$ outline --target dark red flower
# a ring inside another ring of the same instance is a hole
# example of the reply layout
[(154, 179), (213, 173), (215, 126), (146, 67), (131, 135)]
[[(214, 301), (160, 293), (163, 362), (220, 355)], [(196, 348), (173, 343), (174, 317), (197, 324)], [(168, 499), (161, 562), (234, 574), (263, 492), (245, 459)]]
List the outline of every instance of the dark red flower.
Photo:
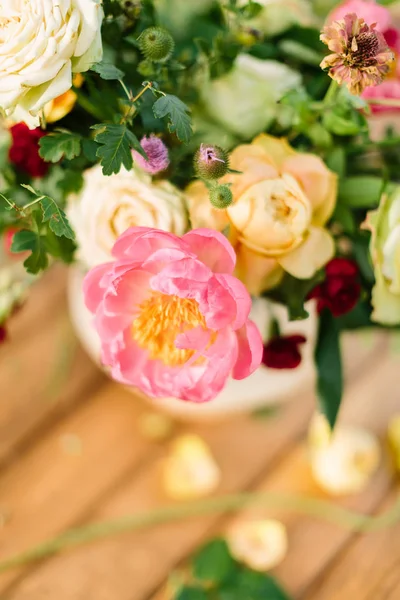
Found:
[(6, 341), (7, 337), (7, 331), (5, 327), (4, 326), (0, 326), (0, 344)]
[(317, 312), (322, 312), (325, 308), (330, 310), (332, 314), (336, 317), (343, 315), (352, 310), (357, 303), (360, 296), (361, 288), (358, 278), (359, 274), (358, 268), (355, 262), (349, 259), (343, 258), (334, 258), (325, 266), (326, 279), (320, 284), (315, 287), (309, 295), (309, 298), (317, 298)]
[(48, 170), (49, 166), (39, 155), (39, 141), (45, 134), (39, 127), (31, 131), (25, 123), (19, 123), (11, 127), (12, 143), (9, 153), (9, 160), (20, 170), (28, 174), (32, 177), (41, 177), (45, 176)]
[(296, 368), (300, 365), (302, 358), (299, 348), (299, 345), (306, 343), (306, 338), (301, 335), (291, 335), (289, 336), (280, 336), (272, 338), (264, 347), (263, 357), (262, 361), (265, 366), (276, 369), (292, 369)]

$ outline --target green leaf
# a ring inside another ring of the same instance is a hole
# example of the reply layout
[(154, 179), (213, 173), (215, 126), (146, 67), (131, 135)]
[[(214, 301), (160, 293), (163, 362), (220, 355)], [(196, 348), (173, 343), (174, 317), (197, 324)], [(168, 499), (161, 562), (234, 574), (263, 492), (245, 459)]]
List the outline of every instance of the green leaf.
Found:
[(207, 596), (204, 590), (201, 588), (190, 586), (184, 586), (178, 593), (175, 597), (175, 600), (207, 600)]
[(93, 71), (100, 75), (101, 78), (105, 80), (120, 80), (124, 77), (125, 73), (112, 64), (110, 63), (100, 62), (95, 64), (91, 67), (91, 71)]
[(378, 206), (384, 187), (384, 182), (382, 178), (373, 176), (353, 176), (341, 181), (339, 187), (339, 200), (347, 206), (355, 208), (369, 208)]
[(242, 570), (236, 573), (234, 578), (225, 585), (220, 588), (218, 596), (218, 600), (290, 600), (289, 597), (274, 579), (269, 575), (253, 571), (244, 567)]
[(176, 134), (179, 140), (185, 143), (188, 143), (192, 134), (192, 129), (191, 120), (187, 113), (191, 110), (179, 98), (173, 95), (168, 94), (161, 97), (153, 104), (153, 110), (155, 117), (159, 118), (168, 117), (168, 126), (170, 131)]
[(35, 274), (42, 270), (46, 269), (48, 265), (48, 261), (45, 244), (45, 238), (40, 235), (36, 232), (28, 230), (22, 230), (14, 234), (11, 248), (12, 252), (20, 252), (29, 250), (31, 253), (29, 257), (24, 261), (24, 265), (28, 273)]
[(197, 580), (215, 583), (221, 583), (232, 572), (235, 563), (230, 554), (226, 541), (222, 539), (215, 539), (210, 542), (200, 550), (193, 560), (193, 573)]
[(119, 172), (123, 165), (128, 171), (133, 167), (133, 161), (131, 148), (136, 150), (146, 157), (147, 157), (136, 136), (129, 130), (125, 124), (104, 124), (92, 126), (92, 129), (99, 131), (95, 136), (95, 141), (101, 145), (97, 152), (97, 157), (99, 157), (103, 170), (103, 174), (108, 176)]
[(335, 424), (341, 403), (343, 391), (343, 378), (340, 345), (340, 331), (338, 323), (329, 310), (325, 309), (320, 315), (318, 337), (315, 353), (315, 360), (317, 368), (317, 389), (319, 400), (321, 410), (326, 417), (332, 429)]
[(45, 247), (48, 253), (52, 256), (63, 261), (63, 262), (67, 264), (71, 264), (74, 259), (74, 255), (76, 248), (76, 244), (70, 239), (63, 237), (59, 237), (55, 235), (51, 230), (47, 230), (45, 240)]
[(315, 274), (313, 278), (306, 280), (300, 280), (288, 274), (285, 275), (278, 288), (266, 293), (265, 296), (283, 304), (287, 307), (289, 318), (290, 321), (306, 319), (309, 315), (304, 306), (308, 295), (314, 287), (324, 279), (325, 275), (324, 270), (320, 270)]
[(60, 161), (64, 157), (70, 161), (81, 153), (81, 136), (75, 134), (67, 131), (59, 131), (42, 137), (39, 141), (39, 155), (46, 161), (55, 163)]
[(75, 193), (79, 192), (83, 185), (83, 176), (82, 172), (74, 169), (67, 169), (63, 171), (63, 176), (58, 180), (57, 184), (57, 188), (61, 190), (66, 195), (71, 193)]
[(335, 146), (337, 147), (333, 148), (326, 158), (326, 162), (327, 166), (341, 178), (345, 177), (346, 169), (346, 154), (344, 148), (340, 146)]
[(98, 145), (94, 140), (90, 139), (83, 139), (82, 142), (82, 150), (84, 155), (87, 159), (88, 161), (92, 162), (96, 162), (97, 158), (97, 155)]
[(279, 42), (278, 46), (281, 51), (288, 57), (309, 65), (316, 66), (320, 64), (323, 55), (312, 48), (305, 45), (294, 40), (286, 39)]
[(352, 120), (350, 120), (338, 114), (333, 111), (329, 111), (323, 115), (323, 125), (332, 133), (339, 136), (348, 136), (355, 135), (360, 132), (360, 125)]
[(46, 196), (42, 198), (40, 203), (43, 210), (43, 223), (49, 222), (49, 226), (55, 235), (65, 237), (74, 241), (75, 235), (64, 212), (51, 197)]

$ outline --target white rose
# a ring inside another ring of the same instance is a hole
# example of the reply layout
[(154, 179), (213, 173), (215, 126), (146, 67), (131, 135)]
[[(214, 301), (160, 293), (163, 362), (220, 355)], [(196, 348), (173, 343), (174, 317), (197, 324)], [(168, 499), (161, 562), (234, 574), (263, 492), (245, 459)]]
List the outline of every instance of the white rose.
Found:
[[(263, 8), (255, 18), (250, 21), (251, 25), (258, 28), (267, 35), (274, 36), (280, 34), (294, 25), (311, 26), (316, 24), (316, 20), (310, 0), (256, 0)], [(248, 0), (242, 0), (240, 4), (245, 5)]]
[(103, 12), (100, 0), (0, 0), (0, 107), (15, 120), (23, 120), (32, 128), (39, 124), (38, 113), (47, 102), (61, 95), (72, 87), (72, 74), (87, 71), (93, 63), (98, 62), (102, 56), (101, 27)]
[(148, 174), (134, 170), (129, 171), (121, 170), (119, 174), (108, 177), (103, 176), (101, 167), (98, 165), (84, 172), (84, 185), (80, 194), (70, 196), (68, 200), (67, 214), (75, 231), (78, 245), (78, 259), (90, 267), (109, 261), (111, 257), (111, 250), (117, 238), (127, 229), (132, 226), (140, 226), (153, 227), (181, 235), (187, 230), (187, 217), (183, 197), (180, 191), (167, 181), (153, 182)]
[(240, 54), (237, 58), (231, 71), (219, 78), (211, 81), (203, 90), (203, 103), (208, 114), (211, 118), (225, 127), (232, 133), (245, 138), (250, 138), (263, 131), (270, 125), (277, 113), (277, 103), (285, 93), (301, 85), (301, 75), (283, 64), (272, 60), (261, 60), (246, 54)]

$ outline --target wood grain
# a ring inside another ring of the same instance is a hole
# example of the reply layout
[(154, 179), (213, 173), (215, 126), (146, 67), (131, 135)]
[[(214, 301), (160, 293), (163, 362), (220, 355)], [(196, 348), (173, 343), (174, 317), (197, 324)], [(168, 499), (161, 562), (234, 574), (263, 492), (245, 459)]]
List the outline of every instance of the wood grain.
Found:
[[(8, 519), (0, 530), (0, 555), (4, 558), (73, 525), (143, 511), (170, 503), (161, 486), (160, 469), (170, 441), (155, 443), (142, 435), (141, 420), (149, 408), (133, 395), (105, 379), (89, 361), (72, 336), (66, 313), (64, 271), (55, 269), (38, 284), (27, 307), (12, 322), (10, 343), (0, 350), (0, 465), (3, 469), (0, 480), (0, 512)], [(210, 516), (152, 528), (76, 549), (25, 569), (9, 572), (0, 577), (0, 600), (161, 600), (166, 580), (174, 569), (185, 564), (191, 552), (209, 536), (225, 531), (236, 516)], [(312, 518), (297, 514), (250, 509), (242, 513), (279, 516), (287, 525), (290, 543), (288, 555), (275, 572), (295, 598), (306, 600), (399, 600), (400, 578), (396, 569), (400, 561), (399, 528), (362, 537)], [(176, 424), (173, 436), (186, 432), (198, 434), (207, 442), (221, 470), (221, 482), (217, 494), (241, 490), (281, 490), (325, 497), (311, 478), (304, 443), (308, 422), (316, 404), (312, 391), (301, 394), (269, 418), (240, 417), (216, 424)], [(387, 335), (366, 336), (344, 335), (347, 390), (341, 420), (369, 427), (383, 437), (388, 418), (400, 409), (398, 386), (398, 358), (389, 355)], [(384, 509), (394, 498), (393, 479), (385, 458), (376, 476), (364, 492), (339, 503), (370, 514)]]

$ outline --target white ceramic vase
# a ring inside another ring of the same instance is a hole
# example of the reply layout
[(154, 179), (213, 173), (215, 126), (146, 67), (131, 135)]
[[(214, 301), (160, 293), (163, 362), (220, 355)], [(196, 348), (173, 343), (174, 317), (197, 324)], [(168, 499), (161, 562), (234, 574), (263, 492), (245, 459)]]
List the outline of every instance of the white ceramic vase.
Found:
[[(156, 399), (147, 398), (150, 403), (174, 416), (193, 421), (224, 418), (235, 414), (249, 412), (265, 407), (276, 405), (289, 399), (314, 382), (315, 374), (313, 358), (316, 336), (317, 320), (313, 303), (309, 303), (307, 307), (311, 317), (302, 321), (288, 322), (286, 307), (262, 299), (258, 299), (253, 302), (251, 317), (256, 323), (266, 340), (268, 329), (268, 325), (272, 316), (278, 320), (282, 334), (303, 334), (308, 341), (301, 347), (302, 363), (298, 368), (291, 370), (277, 370), (268, 368), (262, 365), (249, 378), (239, 381), (230, 379), (222, 392), (211, 402), (204, 404), (195, 404), (181, 401), (174, 398)], [(92, 323), (92, 316), (83, 303), (82, 282), (85, 273), (78, 265), (70, 269), (69, 282), (69, 303), (71, 319), (77, 335), (86, 351), (100, 367), (100, 341)], [(139, 392), (134, 388), (130, 388), (137, 396)]]

